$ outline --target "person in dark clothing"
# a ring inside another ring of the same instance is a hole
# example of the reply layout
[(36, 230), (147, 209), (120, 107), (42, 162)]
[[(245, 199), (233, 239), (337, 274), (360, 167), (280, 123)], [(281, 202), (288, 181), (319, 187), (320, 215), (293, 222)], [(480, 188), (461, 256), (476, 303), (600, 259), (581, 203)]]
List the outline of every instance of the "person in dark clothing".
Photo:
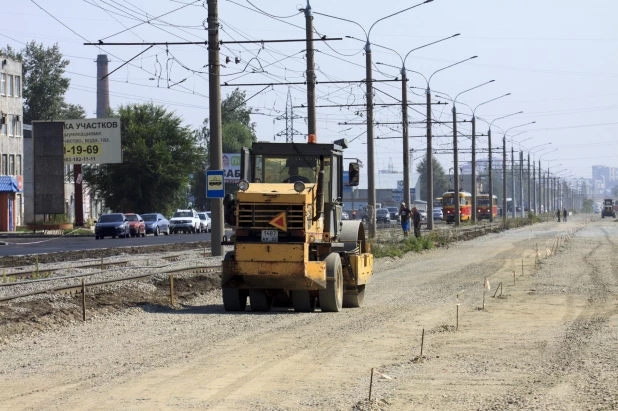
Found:
[(414, 233), (415, 237), (418, 238), (421, 236), (420, 230), (421, 226), (421, 216), (419, 212), (415, 206), (412, 210)]
[(404, 236), (407, 237), (409, 233), (410, 229), (410, 222), (411, 210), (407, 208), (405, 203), (403, 202), (402, 202), (400, 207), (399, 212), (401, 223), (402, 228), (404, 233)]
[(558, 222), (560, 222), (561, 215), (561, 211), (558, 209), (556, 212)]
[(564, 208), (563, 213), (563, 222), (567, 222), (567, 220), (568, 212), (566, 208)]

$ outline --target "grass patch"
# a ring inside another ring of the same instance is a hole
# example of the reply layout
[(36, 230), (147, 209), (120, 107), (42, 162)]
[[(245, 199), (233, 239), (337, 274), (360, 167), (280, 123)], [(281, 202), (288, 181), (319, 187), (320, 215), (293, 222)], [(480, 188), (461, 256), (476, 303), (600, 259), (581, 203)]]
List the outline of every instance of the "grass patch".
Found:
[(419, 251), (430, 249), (434, 247), (434, 243), (432, 239), (428, 237), (422, 237), (418, 238), (411, 236), (402, 240), (383, 243), (372, 243), (372, 251), (375, 258), (390, 257), (400, 257), (409, 252), (421, 252)]

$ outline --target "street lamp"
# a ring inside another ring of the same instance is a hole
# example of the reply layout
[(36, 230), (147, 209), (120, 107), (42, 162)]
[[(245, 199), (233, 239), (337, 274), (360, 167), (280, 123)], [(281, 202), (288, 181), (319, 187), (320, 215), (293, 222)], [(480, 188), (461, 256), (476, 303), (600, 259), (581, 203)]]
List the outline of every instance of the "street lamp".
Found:
[[(521, 150), (521, 143), (529, 140), (534, 137), (530, 137), (523, 140), (518, 141), (519, 150), (519, 182), (520, 188), (519, 193), (520, 195), (519, 202), (521, 206), (520, 209), (520, 215), (523, 219), (524, 215), (523, 180), (523, 153)], [(515, 137), (525, 133), (527, 131), (523, 131), (515, 135), (511, 136), (512, 150), (511, 152), (512, 156), (512, 170), (511, 168), (512, 186), (513, 198), (515, 198), (515, 163), (513, 146), (515, 142), (514, 139)], [(514, 206), (513, 211), (513, 218), (516, 211)]]
[[(537, 215), (540, 212), (537, 201), (536, 178), (536, 163), (534, 157), (535, 152), (540, 151), (547, 149), (546, 145), (547, 146), (552, 144), (551, 142), (543, 144), (534, 146), (528, 149), (528, 168), (529, 190), (529, 201), (532, 200), (532, 205), (529, 209), (534, 209), (534, 211)], [(532, 154), (532, 179), (530, 176), (530, 154)], [(530, 197), (530, 182), (532, 185), (532, 197)], [(540, 168), (539, 173), (540, 175)]]
[[(492, 204), (492, 208), (490, 212), (490, 222), (493, 222), (493, 191), (492, 174), (493, 170), (492, 167), (491, 134), (491, 128), (494, 123), (499, 120), (523, 113), (523, 110), (518, 112), (509, 114), (495, 119), (489, 123), (488, 134), (489, 165), (489, 193), (490, 203)], [(506, 217), (506, 185), (504, 180), (503, 182), (503, 198), (502, 217), (504, 221)], [(505, 174), (506, 160), (504, 157), (503, 161), (503, 169)], [(505, 149), (503, 146), (503, 153), (505, 158)]]
[[(511, 127), (504, 132), (503, 137), (503, 178), (504, 200), (504, 204), (506, 207), (506, 136), (510, 130), (521, 127), (536, 123), (536, 121), (531, 122)], [(515, 192), (513, 186), (513, 206), (512, 217), (515, 218)], [(503, 211), (504, 224), (506, 222), (506, 214), (504, 210)]]
[[(409, 157), (407, 153), (409, 153), (408, 117), (407, 79), (406, 72), (405, 63), (409, 55), (414, 51), (460, 36), (460, 34), (458, 33), (453, 35), (412, 49), (403, 57), (395, 50), (381, 45), (377, 46), (390, 50), (397, 54), (401, 61), (401, 67), (400, 69), (402, 85), (402, 109), (403, 143), (404, 187), (403, 185), (404, 197), (404, 201), (408, 207), (411, 207)], [(375, 64), (384, 64), (379, 62), (378, 62)]]
[[(375, 188), (375, 168), (373, 116), (372, 58), (370, 35), (373, 28), (379, 23), (389, 18), (433, 1), (434, 0), (426, 0), (418, 4), (406, 8), (379, 19), (374, 22), (367, 31), (358, 23), (351, 20), (313, 11), (316, 14), (352, 23), (356, 25), (362, 29), (366, 38), (365, 50), (366, 64), (366, 92), (367, 114), (367, 134), (368, 178), (368, 194), (369, 230), (369, 234), (372, 239), (375, 235), (375, 209), (376, 205)], [(433, 219), (428, 219), (428, 221), (433, 221)]]

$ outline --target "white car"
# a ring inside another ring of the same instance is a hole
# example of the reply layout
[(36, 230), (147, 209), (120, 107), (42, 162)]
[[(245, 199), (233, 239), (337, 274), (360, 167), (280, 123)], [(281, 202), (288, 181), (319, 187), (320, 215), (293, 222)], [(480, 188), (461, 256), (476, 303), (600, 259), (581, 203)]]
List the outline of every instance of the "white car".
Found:
[(210, 232), (211, 230), (211, 220), (209, 215), (205, 212), (199, 212), (198, 215), (200, 219), (200, 231), (203, 232)]
[(197, 233), (200, 229), (201, 222), (197, 212), (191, 209), (178, 209), (173, 215), (169, 222), (170, 232), (174, 234), (182, 231), (183, 232)]

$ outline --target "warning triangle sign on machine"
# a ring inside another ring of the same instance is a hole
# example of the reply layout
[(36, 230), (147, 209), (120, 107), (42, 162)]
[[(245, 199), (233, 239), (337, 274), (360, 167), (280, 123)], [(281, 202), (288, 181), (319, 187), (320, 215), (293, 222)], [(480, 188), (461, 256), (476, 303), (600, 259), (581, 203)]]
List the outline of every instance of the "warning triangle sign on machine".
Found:
[(287, 231), (287, 221), (286, 212), (284, 211), (276, 215), (271, 221), (270, 219), (269, 224), (275, 227), (284, 231)]

